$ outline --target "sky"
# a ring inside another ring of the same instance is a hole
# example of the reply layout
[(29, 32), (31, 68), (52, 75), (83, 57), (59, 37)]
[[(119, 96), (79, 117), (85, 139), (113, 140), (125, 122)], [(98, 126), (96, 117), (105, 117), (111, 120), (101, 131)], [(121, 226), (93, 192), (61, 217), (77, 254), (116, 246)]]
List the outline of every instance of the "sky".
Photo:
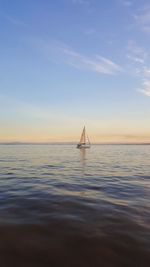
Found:
[(42, 0), (0, 0), (0, 142), (20, 141), (27, 142), (73, 142), (78, 142), (84, 124), (92, 143), (100, 142), (150, 142), (150, 9), (150, 0), (144, 0)]

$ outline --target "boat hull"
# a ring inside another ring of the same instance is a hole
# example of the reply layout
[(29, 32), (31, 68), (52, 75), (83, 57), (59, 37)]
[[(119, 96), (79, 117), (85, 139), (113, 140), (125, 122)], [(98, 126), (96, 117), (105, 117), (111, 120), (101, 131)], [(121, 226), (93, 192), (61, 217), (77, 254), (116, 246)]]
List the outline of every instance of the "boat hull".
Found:
[(85, 145), (81, 144), (78, 144), (77, 147), (79, 149), (86, 148), (90, 148), (90, 145), (86, 144)]

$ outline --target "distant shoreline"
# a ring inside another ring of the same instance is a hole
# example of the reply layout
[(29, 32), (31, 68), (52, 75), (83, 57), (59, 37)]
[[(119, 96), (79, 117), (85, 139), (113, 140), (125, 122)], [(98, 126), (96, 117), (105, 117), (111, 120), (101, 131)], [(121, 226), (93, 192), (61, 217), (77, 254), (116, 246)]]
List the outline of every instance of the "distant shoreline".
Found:
[[(73, 146), (77, 144), (76, 142), (0, 142), (0, 145), (73, 145)], [(91, 144), (94, 146), (95, 145), (150, 145), (150, 142), (144, 143), (145, 142), (141, 143), (143, 142), (139, 143), (121, 143), (117, 142), (119, 143), (115, 142), (117, 143), (95, 143)]]

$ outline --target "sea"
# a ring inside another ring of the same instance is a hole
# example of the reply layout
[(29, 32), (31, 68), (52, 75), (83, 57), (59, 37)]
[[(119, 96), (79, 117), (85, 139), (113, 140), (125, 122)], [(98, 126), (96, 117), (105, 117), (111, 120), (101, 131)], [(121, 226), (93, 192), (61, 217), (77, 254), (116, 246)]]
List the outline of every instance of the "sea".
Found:
[(150, 145), (94, 145), (89, 149), (76, 149), (75, 145), (54, 144), (50, 145), (23, 145), (0, 145), (0, 267), (71, 267), (129, 267), (150, 267)]

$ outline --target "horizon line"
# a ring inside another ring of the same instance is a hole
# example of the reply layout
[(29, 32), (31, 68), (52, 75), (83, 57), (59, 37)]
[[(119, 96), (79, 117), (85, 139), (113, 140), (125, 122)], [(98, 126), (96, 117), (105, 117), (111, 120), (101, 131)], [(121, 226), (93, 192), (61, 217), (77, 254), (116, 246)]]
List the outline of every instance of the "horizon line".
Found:
[[(32, 142), (16, 141), (3, 141), (5, 142), (0, 142), (0, 145), (75, 145), (78, 143), (74, 141), (72, 142), (59, 141), (55, 142)], [(92, 145), (150, 145), (150, 142), (93, 142)]]

